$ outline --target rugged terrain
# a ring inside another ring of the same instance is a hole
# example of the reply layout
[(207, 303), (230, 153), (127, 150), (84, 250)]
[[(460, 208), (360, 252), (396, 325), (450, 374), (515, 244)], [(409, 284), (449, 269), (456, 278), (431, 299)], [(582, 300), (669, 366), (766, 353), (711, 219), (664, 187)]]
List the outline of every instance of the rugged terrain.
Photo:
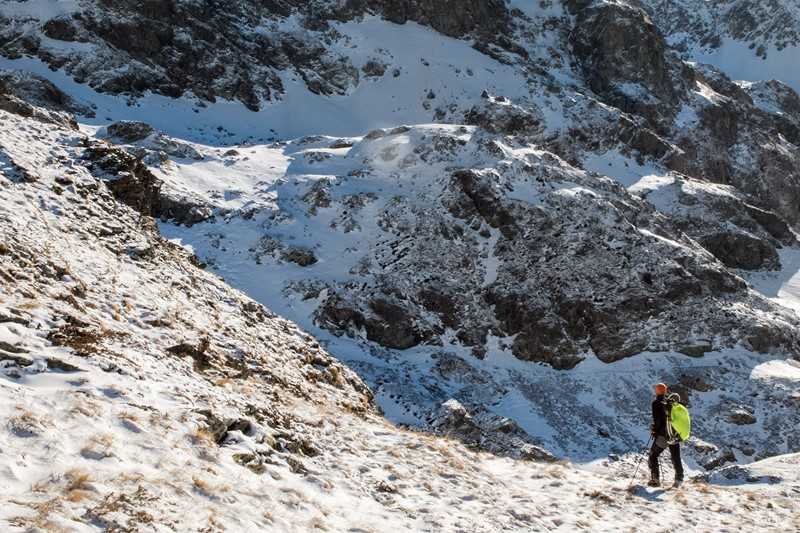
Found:
[[(131, 198), (119, 184), (136, 173), (98, 178), (96, 142), (70, 127), (68, 116), (36, 107), (36, 118), (0, 111), (0, 137), (3, 145), (0, 250), (0, 333), (3, 461), (0, 470), (3, 528), (10, 531), (235, 531), (247, 530), (423, 531), (575, 530), (619, 531), (647, 524), (705, 529), (786, 527), (796, 521), (797, 455), (714, 471), (675, 492), (627, 490), (637, 455), (607, 458), (589, 470), (538, 455), (519, 461), (469, 449), (458, 441), (399, 429), (378, 415), (369, 390), (354, 373), (329, 356), (313, 338), (197, 267), (196, 258), (160, 237), (151, 219), (123, 203)], [(457, 403), (451, 401), (440, 413), (436, 424), (466, 441), (481, 431)], [(791, 383), (798, 368), (762, 365), (756, 378), (773, 384), (771, 391)]]
[[(4, 518), (17, 528), (180, 528), (183, 510), (200, 502), (208, 512), (187, 527), (368, 530), (379, 520), (423, 530), (566, 529), (618, 530), (634, 526), (617, 518), (621, 509), (648, 518), (648, 506), (666, 503), (668, 522), (711, 500), (735, 512), (728, 524), (715, 511), (696, 514), (697, 528), (778, 524), (790, 513), (797, 480), (788, 473), (798, 453), (800, 244), (800, 98), (785, 58), (796, 52), (796, 3), (531, 2), (329, 1), (291, 2), (111, 2), (38, 0), (0, 3), (0, 172), (4, 178), (2, 357), (9, 408), (5, 448), (18, 454), (1, 479), (14, 501)], [(683, 396), (695, 417), (695, 436), (683, 449), (695, 482), (679, 493), (624, 492), (636, 453), (646, 441), (650, 386), (664, 380)], [(420, 475), (431, 464), (441, 464), (441, 481)], [(342, 511), (363, 507), (363, 525)], [(171, 503), (147, 510), (154, 497)]]

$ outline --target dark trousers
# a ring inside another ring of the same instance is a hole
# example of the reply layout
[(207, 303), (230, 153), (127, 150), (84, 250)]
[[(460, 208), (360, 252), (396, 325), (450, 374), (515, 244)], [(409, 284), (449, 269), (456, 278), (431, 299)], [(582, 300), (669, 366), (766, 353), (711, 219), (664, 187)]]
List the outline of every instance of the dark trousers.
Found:
[(658, 480), (660, 479), (659, 457), (664, 450), (668, 447), (669, 448), (672, 464), (675, 471), (675, 479), (682, 481), (684, 476), (683, 467), (680, 455), (680, 447), (679, 443), (668, 445), (665, 437), (659, 436), (655, 440), (650, 450), (649, 459), (649, 465), (651, 474), (651, 478)]

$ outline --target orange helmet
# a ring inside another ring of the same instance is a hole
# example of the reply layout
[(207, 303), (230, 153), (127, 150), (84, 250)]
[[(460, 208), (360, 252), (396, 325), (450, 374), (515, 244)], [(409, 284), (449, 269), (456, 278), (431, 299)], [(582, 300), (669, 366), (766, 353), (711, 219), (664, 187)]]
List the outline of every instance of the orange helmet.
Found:
[(656, 395), (665, 395), (668, 389), (667, 385), (663, 383), (659, 383), (655, 385), (655, 391)]

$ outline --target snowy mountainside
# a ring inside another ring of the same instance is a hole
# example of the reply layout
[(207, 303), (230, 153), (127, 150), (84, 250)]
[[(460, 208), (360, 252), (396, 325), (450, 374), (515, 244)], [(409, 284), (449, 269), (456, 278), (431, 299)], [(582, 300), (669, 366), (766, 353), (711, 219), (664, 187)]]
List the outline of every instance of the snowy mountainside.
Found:
[[(154, 208), (142, 202), (147, 173), (141, 166), (113, 174), (109, 169), (129, 161), (118, 147), (101, 144), (75, 129), (61, 112), (38, 108), (35, 114), (18, 99), (14, 114), (0, 109), (0, 330), (0, 415), (3, 426), (0, 435), (0, 522), (6, 531), (307, 531), (311, 530), (414, 531), (569, 531), (579, 527), (608, 532), (643, 526), (715, 528), (735, 524), (740, 527), (784, 527), (796, 521), (796, 455), (715, 472), (717, 478), (690, 482), (678, 492), (626, 491), (636, 455), (626, 455), (591, 471), (564, 463), (517, 461), (467, 449), (458, 442), (403, 430), (386, 422), (371, 406), (371, 393), (354, 373), (329, 356), (312, 337), (195, 266), (196, 259), (160, 237), (151, 219), (129, 207)], [(455, 408), (439, 422), (469, 432), (470, 418)], [(773, 363), (759, 366), (752, 379), (770, 381), (786, 373)], [(204, 146), (193, 147), (210, 161)]]
[(800, 4), (795, 0), (730, 0), (715, 2), (700, 0), (682, 0), (676, 1), (642, 0), (642, 4), (651, 12), (654, 21), (675, 47), (691, 59), (714, 64), (736, 79), (766, 81), (770, 79), (780, 79), (800, 91), (800, 79), (796, 67), (800, 50)]
[[(230, 2), (154, 2), (29, 0), (0, 2), (0, 170), (5, 180), (2, 230), (14, 244), (5, 260), (3, 364), (7, 397), (30, 395), (9, 413), (5, 447), (23, 459), (1, 465), (14, 503), (5, 519), (18, 528), (96, 529), (144, 520), (140, 512), (152, 498), (170, 498), (147, 519), (173, 530), (198, 503), (210, 508), (189, 529), (367, 530), (385, 522), (398, 530), (608, 530), (690, 523), (698, 528), (779, 527), (793, 520), (798, 442), (798, 325), (800, 254), (800, 102), (785, 64), (772, 82), (757, 69), (742, 76), (720, 61), (702, 65), (647, 2), (494, 2), (413, 0)], [(623, 491), (647, 432), (651, 384), (661, 380), (682, 394), (695, 416), (695, 437), (683, 447), (692, 482), (683, 492)], [(95, 407), (64, 410), (53, 397), (90, 396)], [(20, 257), (61, 257), (32, 274), (19, 267)], [(129, 463), (139, 454), (153, 466), (131, 473)], [(619, 522), (618, 514), (630, 506), (637, 523)], [(343, 511), (364, 508), (363, 525)], [(61, 469), (78, 455), (81, 472)], [(42, 465), (55, 448), (58, 468)], [(176, 479), (170, 483), (158, 470), (164, 463)]]
[[(137, 65), (132, 42), (107, 53), (76, 53), (70, 42), (106, 50), (111, 27), (144, 28), (155, 18), (176, 21), (190, 33), (204, 29), (190, 4), (146, 5), (46, 2), (3, 4), (8, 27), (5, 67), (35, 71), (94, 108), (94, 117), (82, 116), (84, 130), (124, 147), (164, 183), (161, 193), (149, 198), (146, 214), (193, 227), (162, 226), (234, 285), (321, 335), (343, 335), (341, 358), (360, 366), (372, 385), (393, 390), (378, 398), (394, 419), (424, 425), (453, 389), (430, 375), (433, 357), (419, 367), (414, 350), (443, 349), (442, 366), (466, 368), (497, 351), (536, 375), (535, 361), (568, 370), (586, 360), (610, 362), (644, 353), (680, 354), (678, 367), (692, 366), (686, 358), (731, 349), (779, 356), (797, 354), (796, 317), (758, 294), (743, 280), (782, 269), (785, 249), (794, 250), (800, 188), (800, 111), (796, 92), (779, 82), (735, 83), (714, 67), (685, 62), (638, 4), (622, 2), (511, 3), (480, 15), (471, 8), (447, 16), (430, 2), (368, 4), (343, 17), (289, 3), (272, 4), (250, 14), (245, 3), (235, 3), (229, 18), (214, 18), (234, 48), (264, 21), (269, 39), (289, 35), (340, 58), (337, 76), (355, 65), (363, 72), (342, 95), (319, 90), (309, 79), (333, 73), (320, 65), (285, 61), (285, 48), (240, 66), (251, 73), (266, 69), (286, 82), (276, 94), (242, 99), (226, 85), (200, 89), (168, 63), (178, 56), (191, 63), (221, 51), (202, 39), (167, 40), (139, 92), (111, 83), (102, 95), (86, 88), (118, 79), (115, 71), (97, 67), (97, 61)], [(462, 398), (493, 427), (498, 415), (524, 424), (533, 443), (547, 441), (554, 451), (590, 456), (633, 442), (636, 434), (627, 429), (587, 451), (554, 421), (555, 430), (529, 422), (523, 413), (538, 397), (488, 410), (498, 399), (483, 393)], [(378, 360), (390, 357), (410, 364), (409, 379), (429, 384), (404, 388), (393, 383), (406, 377)], [(185, 82), (185, 98), (169, 101), (160, 77)], [(118, 118), (146, 120), (150, 126), (108, 123)], [(129, 160), (100, 170), (113, 173), (138, 164)], [(570, 415), (586, 421), (595, 415), (581, 407)], [(96, 82), (79, 75), (82, 67), (99, 76)], [(780, 453), (765, 438), (763, 453)], [(65, 24), (76, 30), (45, 34)], [(347, 338), (368, 342), (354, 349)], [(385, 69), (369, 62), (382, 57)]]
[[(455, 397), (490, 427), (498, 417), (515, 421), (538, 444), (559, 455), (592, 458), (624, 449), (638, 441), (636, 395), (646, 394), (651, 381), (667, 374), (696, 407), (714, 416), (702, 424), (705, 443), (695, 451), (699, 464), (714, 464), (730, 445), (765, 456), (795, 449), (791, 433), (794, 389), (776, 391), (772, 380), (753, 379), (751, 371), (773, 358), (741, 352), (740, 345), (757, 352), (794, 351), (797, 317), (752, 290), (679, 229), (691, 220), (696, 232), (708, 223), (713, 236), (720, 210), (736, 204), (736, 193), (694, 181), (666, 188), (676, 178), (664, 176), (656, 189), (663, 214), (674, 204), (671, 221), (609, 179), (582, 172), (546, 152), (503, 144), (504, 140), (471, 127), (428, 125), (373, 132), (359, 139), (309, 138), (277, 147), (246, 146), (227, 153), (198, 146), (204, 161), (171, 161), (155, 171), (164, 181), (195, 185), (193, 201), (209, 206), (215, 217), (187, 227), (161, 223), (162, 233), (187, 245), (227, 281), (303, 325), (370, 382), (389, 418), (434, 430), (440, 406)], [(261, 174), (256, 194), (224, 196), (202, 188), (223, 164), (234, 184), (267, 162), (273, 170)], [(729, 420), (744, 389), (770, 398), (777, 410), (758, 418), (757, 427), (740, 427)], [(553, 409), (551, 393), (558, 392), (569, 408)], [(533, 362), (576, 371), (562, 374), (536, 366)], [(586, 391), (566, 400), (564, 389)], [(641, 353), (629, 364), (608, 364)], [(595, 395), (613, 386), (612, 396)], [(600, 441), (586, 427), (605, 435)], [(677, 193), (684, 201), (665, 199)]]
[(32, 54), (101, 92), (139, 97), (148, 91), (172, 97), (188, 94), (198, 99), (198, 105), (220, 99), (240, 101), (252, 110), (288, 95), (297, 83), (318, 95), (349, 95), (364, 80), (413, 75), (392, 63), (392, 58), (379, 50), (368, 50), (371, 56), (359, 57), (360, 36), (341, 31), (331, 23), (346, 23), (382, 16), (395, 23), (420, 22), (452, 37), (474, 35), (483, 48), (512, 44), (501, 35), (510, 30), (510, 16), (503, 0), (461, 2), (458, 10), (440, 2), (383, 0), (351, 1), (315, 0), (311, 2), (288, 0), (264, 3), (241, 1), (220, 3), (215, 1), (111, 2), (34, 0), (23, 2), (4, 2), (0, 14), (4, 23), (0, 45), (6, 58)]

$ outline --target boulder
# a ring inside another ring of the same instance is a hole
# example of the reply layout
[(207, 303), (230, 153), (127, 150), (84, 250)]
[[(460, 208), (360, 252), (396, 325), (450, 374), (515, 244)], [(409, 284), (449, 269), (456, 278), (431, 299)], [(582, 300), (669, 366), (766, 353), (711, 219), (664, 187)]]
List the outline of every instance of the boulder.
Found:
[(297, 264), (298, 266), (305, 267), (310, 266), (317, 263), (317, 259), (312, 251), (307, 249), (292, 247), (283, 251), (282, 256), (284, 260)]
[(135, 143), (143, 140), (156, 132), (153, 127), (148, 124), (138, 121), (120, 121), (110, 124), (107, 128), (107, 135), (114, 140), (126, 143)]
[(367, 339), (387, 348), (405, 350), (419, 345), (430, 339), (433, 333), (416, 314), (412, 307), (405, 303), (394, 302), (380, 296), (371, 298), (364, 302), (350, 301), (334, 295), (323, 304), (316, 315), (317, 321), (324, 327), (338, 333), (354, 333), (361, 330), (366, 332)]
[(450, 399), (442, 404), (432, 420), (431, 425), (439, 433), (459, 439), (468, 444), (476, 444), (480, 441), (481, 435), (481, 430), (474, 421), (465, 407), (455, 399)]
[(758, 421), (750, 409), (743, 407), (736, 407), (732, 409), (727, 418), (728, 422), (737, 425), (752, 425)]
[(204, 203), (200, 200), (185, 196), (179, 196), (172, 194), (160, 194), (155, 212), (156, 216), (163, 220), (169, 220), (179, 225), (184, 225), (188, 227), (211, 220), (214, 216), (214, 208)]

